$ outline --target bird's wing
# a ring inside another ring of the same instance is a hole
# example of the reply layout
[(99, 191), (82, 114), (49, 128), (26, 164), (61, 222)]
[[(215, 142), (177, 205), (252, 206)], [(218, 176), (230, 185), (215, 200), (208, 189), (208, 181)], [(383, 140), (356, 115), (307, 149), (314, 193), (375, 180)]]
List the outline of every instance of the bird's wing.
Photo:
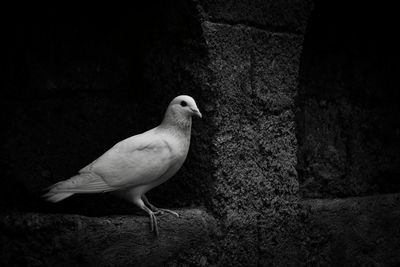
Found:
[(94, 164), (98, 161), (104, 159), (104, 157), (109, 156), (108, 154), (111, 154), (122, 148), (126, 150), (131, 150), (140, 149), (140, 148), (145, 142), (142, 141), (146, 140), (146, 136), (151, 136), (154, 130), (154, 129), (151, 130), (144, 133), (133, 136), (121, 141), (115, 145), (101, 156), (80, 170), (79, 169), (79, 173), (83, 173), (92, 172)]
[(136, 135), (126, 139), (120, 142), (115, 145), (101, 156), (80, 170), (79, 169), (79, 173), (84, 173), (91, 172), (93, 171), (93, 167), (98, 160), (103, 160), (107, 157), (108, 157), (112, 154), (116, 153), (118, 149), (118, 152), (122, 148), (126, 150), (132, 150), (132, 151), (140, 147), (143, 143), (142, 141), (141, 143), (141, 139), (146, 139), (142, 137), (149, 134), (151, 134), (151, 130), (142, 134)]
[(89, 171), (101, 176), (107, 184), (113, 187), (125, 187), (146, 184), (154, 181), (167, 171), (172, 165), (176, 157), (168, 142), (164, 140), (160, 134), (155, 134), (153, 130), (139, 135), (137, 135), (120, 142), (88, 166), (82, 169), (81, 172)]

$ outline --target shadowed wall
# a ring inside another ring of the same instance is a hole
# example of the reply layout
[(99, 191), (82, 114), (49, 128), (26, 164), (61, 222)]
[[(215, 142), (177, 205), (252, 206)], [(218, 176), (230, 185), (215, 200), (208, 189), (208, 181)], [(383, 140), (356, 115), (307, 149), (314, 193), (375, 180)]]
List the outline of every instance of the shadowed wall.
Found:
[(392, 33), (397, 31), (395, 20), (394, 7), (390, 5), (377, 5), (370, 3), (359, 4), (330, 1), (318, 1), (310, 18), (302, 56), (299, 84), (298, 119), (299, 163), (298, 168), (302, 194), (306, 197), (338, 197), (359, 196), (371, 194), (400, 192), (400, 108), (398, 104), (400, 97), (398, 77), (399, 41)]

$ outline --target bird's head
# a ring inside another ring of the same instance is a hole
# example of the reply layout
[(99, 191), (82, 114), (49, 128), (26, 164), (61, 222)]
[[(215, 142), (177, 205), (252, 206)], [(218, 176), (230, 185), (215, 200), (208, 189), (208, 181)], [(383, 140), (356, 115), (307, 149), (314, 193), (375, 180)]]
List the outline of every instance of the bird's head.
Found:
[(202, 119), (202, 115), (199, 110), (194, 99), (191, 97), (187, 95), (181, 95), (176, 97), (170, 102), (169, 109), (171, 108), (175, 111), (186, 116), (196, 116)]
[(174, 98), (170, 103), (165, 114), (164, 119), (162, 124), (167, 125), (175, 125), (181, 128), (190, 128), (191, 124), (191, 117), (196, 116), (202, 118), (202, 115), (199, 110), (193, 98), (189, 96), (185, 95), (181, 95)]

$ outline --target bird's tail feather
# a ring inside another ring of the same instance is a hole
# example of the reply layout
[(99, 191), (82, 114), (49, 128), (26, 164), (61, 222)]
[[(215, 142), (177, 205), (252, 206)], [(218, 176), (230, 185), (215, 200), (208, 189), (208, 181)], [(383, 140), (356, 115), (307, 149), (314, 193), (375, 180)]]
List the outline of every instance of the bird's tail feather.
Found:
[(54, 190), (57, 186), (61, 185), (66, 181), (61, 181), (59, 182), (54, 184), (44, 189), (44, 190), (49, 191), (41, 196), (47, 200), (47, 201), (55, 203), (63, 200), (73, 195), (75, 193), (71, 192), (58, 192)]
[(75, 193), (55, 193), (49, 192), (43, 195), (43, 197), (47, 199), (45, 200), (55, 203), (61, 201), (73, 195)]
[(74, 194), (79, 193), (100, 193), (105, 192), (114, 191), (118, 189), (117, 187), (112, 187), (105, 183), (103, 179), (99, 176), (93, 173), (82, 173), (65, 180), (54, 184), (47, 188), (48, 192), (42, 196), (47, 200), (51, 202), (58, 202)]

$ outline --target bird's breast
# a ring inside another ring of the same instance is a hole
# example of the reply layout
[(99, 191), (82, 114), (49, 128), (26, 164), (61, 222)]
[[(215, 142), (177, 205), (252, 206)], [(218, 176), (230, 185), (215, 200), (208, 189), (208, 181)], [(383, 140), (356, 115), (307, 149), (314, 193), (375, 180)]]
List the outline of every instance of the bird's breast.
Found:
[(186, 159), (188, 153), (189, 147), (189, 143), (190, 141), (186, 139), (173, 137), (170, 136), (170, 137), (165, 140), (168, 144), (170, 151), (170, 165), (166, 172), (160, 177), (154, 185), (155, 186), (156, 186), (164, 182), (173, 176), (182, 166)]

